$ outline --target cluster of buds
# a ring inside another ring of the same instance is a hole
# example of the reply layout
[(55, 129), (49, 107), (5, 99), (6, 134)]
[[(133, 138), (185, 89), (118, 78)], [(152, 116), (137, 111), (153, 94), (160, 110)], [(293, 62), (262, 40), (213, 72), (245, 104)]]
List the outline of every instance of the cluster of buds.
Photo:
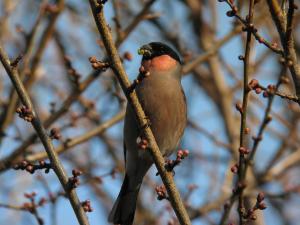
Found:
[(256, 218), (255, 211), (258, 210), (263, 210), (267, 208), (266, 204), (264, 203), (264, 199), (265, 199), (264, 195), (262, 192), (257, 195), (257, 200), (255, 206), (248, 210), (246, 214), (245, 212), (244, 219), (256, 220), (257, 216)]
[(95, 56), (91, 56), (90, 58), (89, 56), (89, 62), (90, 62), (92, 67), (94, 68), (92, 69), (99, 70), (105, 71), (110, 66), (108, 62), (105, 62), (98, 60), (97, 59)]
[(50, 169), (52, 169), (52, 167), (50, 163), (47, 163), (43, 160), (39, 161), (39, 163), (37, 164), (33, 164), (25, 160), (23, 160), (23, 161), (15, 165), (14, 164), (14, 169), (17, 170), (25, 170), (30, 173), (33, 174), (34, 174), (36, 170), (38, 170), (45, 169), (45, 173), (49, 173)]
[(140, 66), (139, 70), (139, 74), (137, 78), (138, 79), (135, 79), (128, 89), (128, 93), (130, 93), (135, 89), (137, 85), (141, 83), (144, 79), (150, 76), (150, 72), (145, 69), (144, 66)]
[(70, 76), (72, 81), (75, 85), (79, 85), (79, 80), (81, 76), (74, 68), (72, 65), (72, 62), (70, 57), (65, 55), (64, 57), (64, 61), (66, 66), (68, 69), (67, 71)]
[(146, 139), (139, 136), (136, 141), (137, 144), (139, 149), (145, 150), (146, 149), (148, 145), (148, 141)]
[(43, 197), (44, 198), (41, 198), (37, 203), (35, 198), (36, 196), (36, 192), (31, 192), (33, 193), (24, 193), (24, 197), (30, 200), (30, 202), (25, 202), (22, 207), (23, 209), (28, 211), (32, 213), (38, 207), (40, 207), (44, 205), (47, 201), (47, 199)]
[(44, 223), (43, 219), (39, 216), (37, 212), (37, 208), (42, 206), (48, 201), (44, 198), (41, 198), (37, 203), (35, 197), (36, 197), (36, 193), (34, 192), (30, 193), (26, 193), (24, 194), (25, 198), (29, 199), (31, 201), (29, 202), (25, 202), (21, 208), (35, 215), (36, 219), (37, 219), (39, 224), (44, 224)]
[(61, 134), (59, 129), (57, 128), (52, 128), (50, 131), (50, 135), (49, 135), (51, 139), (54, 139), (59, 140), (61, 138)]
[(268, 97), (274, 95), (276, 93), (277, 87), (275, 85), (271, 85), (271, 84), (267, 86), (267, 88), (264, 87), (259, 84), (258, 80), (254, 79), (253, 79), (249, 82), (248, 86), (250, 91), (251, 90), (254, 90), (256, 94), (259, 94), (263, 92), (263, 97), (267, 98)]
[(257, 93), (255, 94), (259, 94), (263, 91), (262, 90), (259, 84), (258, 80), (254, 79), (253, 79), (249, 82), (248, 86), (250, 90), (253, 90)]
[(79, 176), (83, 174), (82, 173), (80, 170), (74, 169), (72, 171), (72, 175), (74, 176), (70, 177), (69, 177), (68, 181), (69, 183), (69, 187), (73, 189), (73, 188), (77, 188), (78, 187), (80, 183)]
[(81, 201), (81, 206), (82, 206), (84, 211), (87, 212), (92, 212), (93, 210), (92, 206), (91, 208), (91, 204), (90, 200), (86, 200), (82, 202)]
[(31, 122), (32, 121), (34, 117), (31, 109), (26, 107), (27, 106), (20, 106), (22, 107), (19, 107), (16, 109), (16, 113), (18, 113), (18, 116), (28, 122)]
[(167, 160), (166, 163), (165, 167), (167, 170), (168, 171), (173, 171), (174, 167), (178, 165), (181, 161), (189, 155), (189, 151), (187, 150), (180, 150), (177, 152), (177, 156), (175, 160)]
[(239, 148), (239, 153), (242, 155), (246, 155), (250, 153), (250, 150), (247, 148), (242, 146), (240, 147)]
[(160, 185), (162, 186), (157, 186), (155, 189), (155, 190), (157, 194), (157, 199), (160, 200), (166, 199), (168, 200), (167, 190), (166, 189), (164, 185)]

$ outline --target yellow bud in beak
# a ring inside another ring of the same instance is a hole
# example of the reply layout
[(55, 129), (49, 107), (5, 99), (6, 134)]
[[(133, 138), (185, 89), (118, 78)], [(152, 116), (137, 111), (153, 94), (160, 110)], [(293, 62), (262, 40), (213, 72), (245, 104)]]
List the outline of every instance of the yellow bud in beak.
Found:
[(139, 50), (138, 48), (138, 54), (140, 55), (144, 55), (144, 50), (140, 48)]
[(142, 47), (138, 49), (138, 54), (143, 56), (150, 57), (151, 55), (151, 50), (144, 47)]

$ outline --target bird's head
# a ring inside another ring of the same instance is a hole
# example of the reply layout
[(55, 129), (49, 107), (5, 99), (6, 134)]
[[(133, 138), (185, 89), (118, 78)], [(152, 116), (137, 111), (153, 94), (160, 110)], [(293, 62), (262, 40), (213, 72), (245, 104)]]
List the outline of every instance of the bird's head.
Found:
[(168, 70), (173, 67), (179, 64), (181, 64), (181, 61), (178, 55), (172, 48), (167, 45), (163, 43), (157, 42), (151, 42), (151, 43), (144, 45), (138, 49), (138, 54), (143, 56), (142, 57), (142, 65), (149, 68), (153, 68), (157, 70)]
[(141, 46), (138, 51), (138, 54), (143, 56), (143, 59), (141, 60), (147, 60), (164, 55), (168, 55), (169, 56), (181, 64), (181, 61), (178, 55), (172, 48), (165, 44), (160, 42), (151, 42), (151, 43)]

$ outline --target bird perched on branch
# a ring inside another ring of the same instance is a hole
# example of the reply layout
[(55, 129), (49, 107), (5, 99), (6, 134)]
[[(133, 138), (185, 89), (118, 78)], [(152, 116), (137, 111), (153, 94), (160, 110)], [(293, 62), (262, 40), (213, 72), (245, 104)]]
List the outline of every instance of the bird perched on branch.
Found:
[[(162, 155), (166, 157), (176, 150), (185, 128), (187, 119), (187, 114), (185, 96), (181, 84), (182, 68), (180, 58), (174, 50), (165, 44), (158, 42), (153, 42), (143, 46), (139, 49), (138, 53), (142, 55), (142, 60), (140, 69), (140, 73), (136, 82), (135, 89), (143, 109), (149, 121), (150, 126)], [(109, 215), (108, 221), (115, 224), (130, 225), (133, 223), (138, 193), (144, 177), (146, 173), (153, 163), (152, 157), (150, 153), (147, 149), (147, 142), (138, 126), (135, 114), (128, 103), (126, 112), (124, 130), (124, 149), (126, 173), (119, 195)]]

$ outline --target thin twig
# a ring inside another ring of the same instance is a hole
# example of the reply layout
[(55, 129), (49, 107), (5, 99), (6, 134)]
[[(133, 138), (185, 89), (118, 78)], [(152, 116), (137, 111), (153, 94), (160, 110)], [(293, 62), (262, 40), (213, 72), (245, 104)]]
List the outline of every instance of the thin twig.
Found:
[[(253, 21), (254, 1), (255, 0), (250, 0), (249, 5), (249, 9), (248, 18), (247, 22), (249, 26), (248, 26), (246, 43), (244, 61), (243, 59), (244, 65), (244, 71), (243, 94), (243, 102), (241, 116), (242, 116), (241, 120), (240, 135), (240, 147), (245, 147), (245, 139), (247, 123), (247, 114), (249, 90), (248, 84), (248, 80), (250, 73), (250, 58), (252, 30), (251, 25), (253, 26), (252, 21)], [(238, 206), (239, 220), (239, 224), (242, 225), (244, 224), (244, 212), (245, 210), (243, 193), (244, 191), (244, 187), (241, 187), (240, 190), (236, 190), (239, 192), (239, 202)], [(238, 174), (239, 178), (239, 181), (238, 181), (241, 186), (244, 186), (245, 180), (245, 155), (241, 152), (240, 151), (239, 168)]]
[[(75, 146), (85, 142), (90, 139), (102, 133), (109, 128), (124, 118), (125, 113), (126, 112), (122, 111), (109, 120), (103, 123), (97, 127), (86, 133), (77, 137), (72, 138), (61, 145), (55, 149), (56, 154), (60, 154)], [(27, 156), (24, 158), (28, 161), (38, 161), (46, 158), (47, 154), (44, 152), (38, 151), (40, 152), (36, 153)]]
[(268, 48), (277, 54), (282, 55), (284, 54), (282, 49), (281, 49), (276, 45), (270, 43), (266, 40), (258, 33), (256, 28), (254, 27), (253, 26), (250, 30), (249, 28), (250, 24), (248, 20), (243, 18), (237, 13), (237, 7), (231, 2), (233, 1), (226, 0), (225, 2), (231, 7), (232, 11), (227, 12), (228, 17), (229, 16), (233, 16), (238, 19), (238, 21), (242, 23), (245, 27), (245, 29), (248, 29), (252, 34), (258, 42), (263, 44)]
[[(240, 136), (240, 148), (245, 148), (245, 136), (246, 132), (245, 131), (247, 127), (247, 118), (248, 98), (250, 90), (248, 84), (248, 80), (250, 72), (250, 60), (251, 42), (252, 32), (251, 30), (255, 28), (252, 23), (253, 19), (254, 0), (250, 0), (249, 5), (249, 10), (247, 22), (247, 35), (245, 51), (245, 55), (241, 57), (244, 63), (244, 69), (243, 92), (243, 101), (242, 106), (240, 110), (241, 115)], [(244, 153), (240, 152), (238, 174), (238, 179), (237, 186), (235, 191), (231, 196), (229, 204), (225, 207), (224, 212), (220, 221), (220, 224), (224, 224), (229, 216), (230, 210), (233, 205), (234, 201), (235, 201), (237, 197), (239, 201), (238, 204), (239, 224), (242, 225), (244, 224), (244, 218), (245, 212), (244, 199), (243, 194), (245, 186), (245, 177), (244, 173), (246, 160)]]

